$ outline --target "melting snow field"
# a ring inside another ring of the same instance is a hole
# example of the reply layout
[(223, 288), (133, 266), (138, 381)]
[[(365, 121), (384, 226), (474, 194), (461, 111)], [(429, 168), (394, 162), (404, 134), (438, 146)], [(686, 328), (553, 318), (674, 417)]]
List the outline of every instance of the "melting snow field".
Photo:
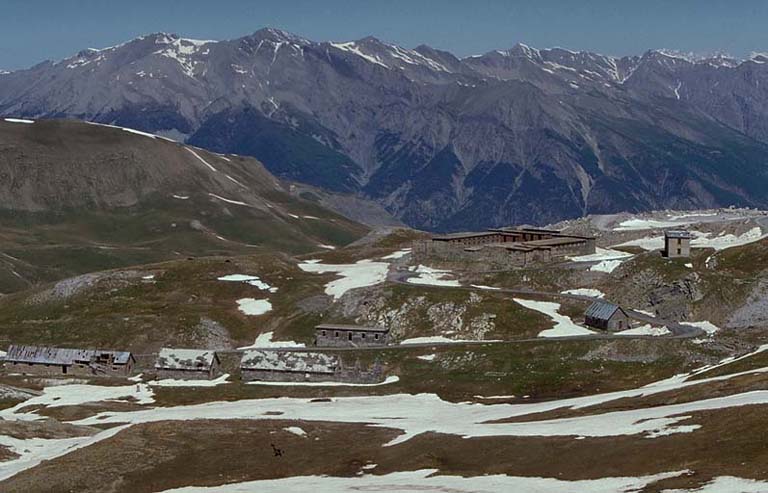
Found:
[(453, 274), (447, 270), (436, 269), (421, 265), (409, 267), (409, 270), (418, 274), (418, 276), (406, 279), (408, 283), (422, 285), (442, 286), (453, 287), (459, 287), (460, 285), (459, 281), (454, 279), (449, 279)]
[(337, 299), (341, 298), (348, 290), (376, 285), (385, 282), (390, 264), (383, 262), (376, 262), (366, 259), (353, 264), (323, 264), (318, 261), (306, 261), (298, 265), (300, 269), (309, 272), (321, 274), (326, 273), (334, 273), (338, 274), (342, 277), (326, 284), (325, 293)]
[(632, 336), (660, 336), (667, 335), (671, 334), (670, 330), (666, 327), (654, 327), (649, 324), (645, 325), (626, 330), (614, 333), (617, 335)]
[(591, 266), (589, 270), (594, 271), (609, 273), (616, 269), (619, 265), (633, 256), (632, 254), (618, 250), (608, 249), (598, 247), (596, 249), (596, 253), (592, 254), (573, 257), (568, 258), (574, 262), (597, 262), (597, 264)]
[(419, 491), (436, 492), (469, 493), (501, 492), (564, 493), (582, 492), (587, 493), (624, 493), (635, 492), (657, 481), (682, 475), (685, 471), (663, 473), (651, 476), (631, 478), (613, 477), (590, 480), (566, 481), (553, 478), (521, 477), (498, 475), (490, 475), (471, 477), (441, 475), (438, 470), (417, 470), (379, 475), (366, 474), (355, 477), (309, 476), (284, 478), (272, 480), (256, 481), (206, 487), (186, 487), (169, 490), (161, 493), (275, 493), (312, 491), (320, 493), (369, 492), (415, 492)]
[(586, 296), (594, 298), (602, 298), (605, 296), (603, 292), (597, 289), (589, 288), (579, 288), (575, 289), (571, 289), (567, 290), (561, 292), (561, 294), (566, 294), (582, 296)]
[(252, 345), (237, 348), (243, 350), (261, 348), (301, 348), (306, 346), (302, 343), (298, 343), (294, 341), (273, 341), (274, 332), (271, 331), (260, 334)]
[(513, 298), (515, 302), (529, 309), (537, 311), (550, 317), (555, 323), (555, 327), (543, 331), (538, 334), (538, 337), (565, 337), (580, 336), (594, 334), (594, 332), (576, 324), (568, 317), (557, 313), (560, 307), (559, 303), (529, 300)]
[[(757, 226), (740, 235), (728, 234), (722, 233), (716, 236), (709, 232), (690, 231), (694, 237), (691, 241), (691, 247), (708, 248), (712, 248), (717, 251), (749, 244), (763, 239), (768, 237), (759, 226)], [(648, 251), (659, 250), (663, 248), (664, 244), (664, 238), (662, 234), (657, 236), (640, 238), (641, 239), (631, 240), (616, 246), (636, 246)]]
[[(692, 433), (701, 426), (690, 422), (690, 414), (695, 412), (768, 403), (768, 391), (752, 391), (680, 403), (532, 421), (498, 422), (503, 419), (537, 414), (556, 410), (585, 409), (621, 399), (645, 397), (695, 386), (702, 386), (746, 375), (768, 374), (768, 368), (760, 368), (727, 375), (696, 379), (704, 373), (745, 359), (768, 350), (766, 345), (752, 353), (635, 389), (550, 401), (520, 404), (503, 404), (453, 403), (442, 400), (434, 394), (403, 394), (333, 398), (327, 401), (313, 402), (306, 398), (278, 398), (204, 403), (184, 406), (146, 408), (135, 411), (106, 411), (72, 423), (78, 425), (118, 424), (113, 428), (101, 431), (92, 436), (61, 439), (17, 439), (2, 435), (0, 441), (20, 457), (0, 463), (0, 480), (77, 449), (109, 438), (132, 425), (169, 420), (230, 419), (332, 421), (342, 423), (367, 423), (371, 426), (392, 428), (403, 431), (390, 444), (402, 443), (419, 434), (432, 431), (467, 437), (498, 436), (553, 437), (608, 437), (626, 435), (639, 435), (650, 439), (675, 433)], [(35, 412), (36, 406), (51, 407), (102, 401), (135, 399), (138, 404), (153, 404), (152, 388), (143, 384), (118, 387), (107, 387), (74, 384), (45, 388), (42, 394), (14, 407), (0, 411), (0, 417), (8, 421), (44, 419)], [(510, 491), (504, 481), (518, 481), (518, 478), (486, 476), (466, 479), (437, 476), (434, 480), (473, 481), (461, 484), (475, 491), (491, 478), (500, 480), (501, 490), (495, 486), (489, 491)], [(578, 487), (575, 491), (617, 491), (616, 478), (607, 479), (603, 490), (595, 489), (598, 483), (591, 482), (587, 490)], [(519, 481), (544, 481), (541, 485), (556, 487), (560, 482), (554, 479), (526, 478)], [(303, 478), (287, 478), (272, 491), (290, 491), (288, 481), (303, 481)], [(563, 491), (573, 491), (578, 482), (562, 482)], [(227, 485), (211, 491), (237, 491), (238, 485)], [(270, 482), (260, 482), (256, 490), (269, 492)], [(333, 478), (313, 478), (313, 490), (322, 482)], [(416, 485), (429, 487), (433, 478), (423, 478), (426, 482), (417, 481)], [(353, 483), (349, 487), (358, 489), (366, 483)], [(244, 491), (255, 491), (249, 483)], [(642, 477), (626, 481), (646, 481)], [(325, 491), (340, 491), (333, 486)], [(338, 481), (353, 481), (352, 477)]]
[(266, 314), (272, 310), (272, 305), (270, 301), (265, 299), (244, 298), (236, 300), (239, 310), (246, 315), (255, 316)]
[(395, 383), (399, 381), (399, 376), (388, 376), (383, 382), (367, 384), (362, 383), (330, 382), (288, 382), (266, 381), (253, 381), (246, 383), (249, 385), (274, 386), (285, 386), (308, 387), (375, 387)]
[[(674, 227), (683, 226), (690, 223), (689, 221), (665, 220), (637, 219), (630, 219), (622, 222), (612, 230), (617, 232), (626, 231), (633, 231)], [(682, 219), (683, 217), (679, 215), (678, 219)]]
[(396, 251), (386, 256), (382, 257), (382, 260), (394, 260), (402, 258), (410, 254), (411, 252), (411, 248), (405, 248), (398, 251)]
[(708, 336), (712, 335), (720, 329), (715, 325), (708, 321), (701, 321), (699, 322), (681, 322), (681, 325), (685, 325), (697, 327), (705, 331)]

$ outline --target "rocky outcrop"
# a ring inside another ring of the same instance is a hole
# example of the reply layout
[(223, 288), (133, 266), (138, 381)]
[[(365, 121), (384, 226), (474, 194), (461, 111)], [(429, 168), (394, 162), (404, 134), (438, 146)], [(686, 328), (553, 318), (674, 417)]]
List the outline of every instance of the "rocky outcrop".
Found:
[(357, 323), (384, 327), (388, 327), (394, 340), (425, 336), (442, 336), (453, 339), (472, 340), (484, 340), (496, 327), (494, 321), (495, 315), (490, 313), (474, 313), (473, 307), (482, 302), (483, 297), (475, 293), (468, 293), (466, 299), (460, 302), (454, 301), (446, 301), (434, 302), (429, 300), (426, 295), (411, 297), (400, 303), (393, 301), (391, 290), (385, 289), (360, 290), (348, 292), (341, 300), (341, 316), (354, 318)]

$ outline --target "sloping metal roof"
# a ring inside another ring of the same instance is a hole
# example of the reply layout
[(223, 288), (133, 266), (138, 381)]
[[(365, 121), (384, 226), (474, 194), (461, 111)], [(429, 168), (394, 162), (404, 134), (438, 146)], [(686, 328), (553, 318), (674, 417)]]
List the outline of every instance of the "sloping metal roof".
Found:
[(184, 370), (189, 370), (206, 371), (211, 369), (216, 353), (210, 350), (182, 349), (162, 348), (159, 353), (158, 357), (155, 364), (155, 369)]
[(280, 351), (270, 350), (248, 350), (243, 355), (240, 366), (242, 370), (256, 370), (304, 373), (311, 373), (334, 374), (339, 366), (339, 361), (336, 356), (315, 352)]
[(594, 301), (585, 312), (585, 316), (601, 320), (609, 320), (616, 311), (620, 309), (619, 305), (603, 301)]
[(692, 239), (693, 236), (690, 232), (682, 230), (669, 230), (665, 231), (665, 238)]
[[(112, 352), (115, 364), (127, 364), (132, 356), (130, 352), (120, 351), (114, 351)], [(97, 351), (100, 353), (104, 353), (104, 351)]]
[(317, 326), (316, 325), (315, 330), (329, 330), (350, 331), (371, 332), (375, 332), (384, 333), (389, 332), (389, 328), (362, 326), (342, 324), (321, 324)]
[(77, 362), (87, 364), (92, 362), (97, 355), (104, 354), (112, 355), (115, 364), (127, 364), (131, 356), (131, 352), (102, 350), (63, 348), (11, 344), (4, 359), (8, 362), (65, 365), (71, 365)]

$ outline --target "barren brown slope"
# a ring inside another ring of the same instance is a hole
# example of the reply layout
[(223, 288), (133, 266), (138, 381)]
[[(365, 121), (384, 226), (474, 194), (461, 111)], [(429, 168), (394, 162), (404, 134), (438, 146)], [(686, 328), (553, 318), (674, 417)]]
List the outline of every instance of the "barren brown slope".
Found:
[(235, 156), (221, 156), (159, 138), (133, 133), (122, 129), (61, 120), (15, 123), (0, 121), (0, 293), (14, 291), (42, 281), (60, 279), (74, 274), (187, 256), (258, 252), (264, 250), (301, 253), (348, 243), (364, 235), (367, 228), (330, 211), (315, 202), (292, 195), (290, 184), (274, 178), (257, 160)]

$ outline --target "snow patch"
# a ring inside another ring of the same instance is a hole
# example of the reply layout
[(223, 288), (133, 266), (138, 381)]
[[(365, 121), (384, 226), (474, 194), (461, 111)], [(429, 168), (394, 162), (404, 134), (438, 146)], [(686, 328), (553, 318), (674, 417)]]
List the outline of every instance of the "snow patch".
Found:
[(629, 253), (617, 250), (601, 248), (597, 247), (595, 252), (597, 253), (573, 257), (566, 257), (573, 262), (599, 262), (589, 268), (589, 270), (601, 272), (610, 273), (625, 261), (634, 256)]
[(246, 383), (250, 385), (275, 386), (289, 386), (312, 387), (375, 387), (395, 383), (399, 381), (399, 376), (389, 376), (383, 381), (378, 383), (368, 384), (355, 383), (337, 382), (283, 382), (261, 381), (252, 381)]
[(36, 123), (34, 122), (36, 121), (26, 119), (10, 118), (4, 118), (4, 121), (10, 123), (32, 124)]
[(298, 436), (305, 437), (307, 434), (302, 428), (294, 426), (290, 426), (290, 427), (283, 428), (283, 430)]
[(555, 323), (555, 327), (543, 331), (538, 334), (538, 337), (565, 337), (580, 336), (594, 334), (594, 332), (574, 323), (571, 318), (558, 313), (561, 305), (559, 303), (513, 298), (515, 302), (527, 308), (544, 314), (550, 317)]
[(389, 263), (377, 262), (367, 259), (351, 264), (323, 264), (319, 262), (306, 261), (298, 265), (303, 271), (321, 274), (326, 273), (336, 273), (342, 277), (326, 284), (325, 293), (337, 299), (341, 298), (347, 291), (358, 288), (373, 286), (385, 282), (389, 267)]
[(399, 250), (392, 253), (383, 257), (382, 256), (382, 260), (394, 260), (402, 258), (410, 254), (411, 252), (411, 248), (405, 248), (400, 250)]
[(224, 374), (219, 377), (211, 380), (193, 380), (171, 379), (165, 379), (147, 382), (148, 385), (156, 387), (214, 387), (223, 384), (230, 383), (228, 380), (230, 374)]
[(238, 350), (260, 349), (267, 348), (302, 348), (306, 346), (302, 343), (300, 343), (293, 341), (273, 341), (274, 331), (266, 332), (259, 335), (251, 346), (238, 347)]
[(259, 278), (258, 276), (241, 274), (231, 274), (223, 276), (217, 278), (219, 281), (244, 283), (256, 287), (261, 290), (269, 291), (270, 293), (274, 293), (278, 291), (278, 288), (270, 285)]
[(616, 335), (633, 336), (662, 336), (671, 334), (670, 330), (666, 326), (662, 327), (654, 327), (648, 324), (634, 328), (628, 329), (615, 333)]
[(272, 310), (272, 305), (270, 301), (265, 299), (244, 298), (236, 300), (239, 310), (246, 315), (255, 316), (266, 314)]
[(407, 279), (407, 282), (411, 284), (441, 286), (458, 287), (460, 286), (459, 281), (454, 279), (446, 279), (452, 276), (452, 273), (448, 270), (444, 270), (432, 268), (422, 265), (409, 267), (409, 270), (418, 274), (418, 277), (412, 277)]
[(586, 296), (596, 298), (602, 298), (606, 295), (603, 292), (597, 289), (589, 288), (577, 288), (575, 289), (571, 289), (562, 291), (561, 294), (566, 294), (582, 296)]

